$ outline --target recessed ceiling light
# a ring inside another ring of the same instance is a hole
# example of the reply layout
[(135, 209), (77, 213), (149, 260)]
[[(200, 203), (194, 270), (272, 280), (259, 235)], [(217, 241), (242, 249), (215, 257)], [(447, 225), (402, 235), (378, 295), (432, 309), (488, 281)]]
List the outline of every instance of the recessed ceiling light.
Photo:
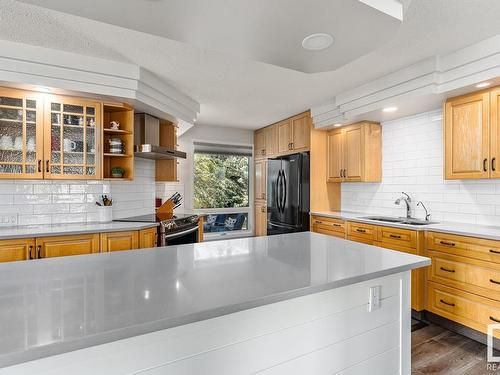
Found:
[(334, 40), (332, 36), (328, 34), (322, 33), (316, 33), (308, 36), (303, 39), (302, 44), (302, 48), (309, 50), (322, 50), (327, 48), (332, 45)]
[(484, 88), (489, 86), (490, 84), (490, 82), (484, 82), (477, 84), (476, 87), (479, 88)]
[(383, 109), (383, 112), (393, 112), (397, 111), (398, 108), (393, 106), (391, 107), (387, 107)]
[(335, 127), (339, 127), (343, 125), (339, 123), (332, 125)]
[(196, 122), (198, 120), (195, 118), (194, 117), (193, 122)]

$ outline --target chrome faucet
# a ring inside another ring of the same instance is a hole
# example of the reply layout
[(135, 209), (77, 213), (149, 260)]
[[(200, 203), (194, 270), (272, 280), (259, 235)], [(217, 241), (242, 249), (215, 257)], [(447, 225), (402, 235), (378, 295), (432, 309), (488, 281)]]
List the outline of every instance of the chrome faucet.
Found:
[(411, 199), (409, 195), (407, 193), (403, 192), (402, 191), (403, 196), (399, 197), (395, 202), (396, 205), (400, 205), (402, 200), (403, 201), (406, 203), (406, 216), (408, 219), (411, 218)]
[(417, 206), (422, 206), (422, 207), (425, 211), (425, 221), (429, 221), (429, 218), (431, 215), (428, 211), (426, 207), (422, 201), (419, 201), (417, 204)]

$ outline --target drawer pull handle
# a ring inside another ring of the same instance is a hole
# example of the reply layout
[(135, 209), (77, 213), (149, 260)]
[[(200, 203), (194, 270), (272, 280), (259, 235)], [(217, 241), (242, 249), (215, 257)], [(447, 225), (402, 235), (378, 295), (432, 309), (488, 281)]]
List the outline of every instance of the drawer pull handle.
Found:
[(390, 234), (390, 237), (393, 238), (397, 239), (401, 239), (401, 236), (399, 235)]
[(495, 322), (500, 323), (500, 320), (495, 318), (491, 316), (489, 318), (490, 320)]
[(500, 281), (495, 281), (497, 280), (490, 279), (489, 281), (494, 284), (500, 285)]
[(500, 251), (495, 251), (497, 250), (490, 249), (489, 252), (495, 254), (500, 254)]
[(341, 227), (342, 225), (341, 224), (333, 223), (331, 224), (335, 227)]
[(440, 244), (447, 246), (455, 246), (455, 243), (451, 242), (444, 241), (440, 241)]
[(455, 303), (450, 303), (442, 299), (440, 299), (440, 302), (446, 305), (453, 307), (455, 307)]
[(455, 273), (455, 270), (451, 269), (443, 268), (445, 267), (440, 267), (441, 270), (447, 272), (451, 273)]
[(366, 233), (366, 230), (364, 229), (357, 228), (356, 231), (360, 233)]
[(323, 224), (323, 222), (318, 220), (315, 220), (315, 224)]

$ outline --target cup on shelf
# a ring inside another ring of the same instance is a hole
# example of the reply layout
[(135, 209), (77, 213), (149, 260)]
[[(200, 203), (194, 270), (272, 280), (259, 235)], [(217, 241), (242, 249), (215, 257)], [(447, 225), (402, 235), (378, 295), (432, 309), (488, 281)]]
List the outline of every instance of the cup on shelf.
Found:
[(63, 150), (66, 152), (70, 152), (75, 151), (77, 147), (77, 143), (69, 139), (64, 139), (63, 142)]
[(115, 130), (119, 130), (120, 128), (120, 123), (116, 121), (111, 121), (110, 124), (110, 129)]
[(12, 150), (13, 146), (13, 142), (12, 137), (11, 137), (7, 135), (3, 135), (0, 139), (0, 148), (3, 150)]
[(32, 152), (36, 151), (35, 150), (36, 145), (35, 141), (36, 140), (32, 137), (28, 139), (27, 146), (27, 151)]
[(15, 151), (19, 151), (22, 150), (22, 138), (21, 136), (17, 136), (15, 139), (13, 146), (13, 148)]

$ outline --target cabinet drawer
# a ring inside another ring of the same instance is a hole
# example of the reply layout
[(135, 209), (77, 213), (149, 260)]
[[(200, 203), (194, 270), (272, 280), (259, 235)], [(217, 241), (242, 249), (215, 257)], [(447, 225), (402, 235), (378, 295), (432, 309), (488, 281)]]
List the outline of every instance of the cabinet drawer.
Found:
[(359, 237), (355, 236), (347, 236), (347, 239), (353, 241), (362, 243), (370, 245), (374, 245), (374, 241), (372, 239), (368, 238)]
[[(430, 281), (427, 282), (428, 292), (427, 309), (432, 312), (459, 323), (485, 333), (487, 332), (487, 324), (496, 323), (496, 320), (500, 321), (500, 303), (495, 301), (451, 288)], [(500, 332), (496, 331), (495, 336), (500, 338)]]
[(331, 231), (341, 233), (345, 233), (345, 221), (338, 219), (323, 217), (315, 216), (311, 216), (311, 225), (314, 231), (321, 229), (322, 230)]
[(500, 301), (500, 268), (498, 265), (463, 257), (429, 251), (428, 254), (432, 260), (432, 264), (429, 279), (442, 284), (492, 299)]
[(389, 244), (393, 244), (403, 246), (409, 248), (417, 248), (417, 232), (412, 230), (388, 227), (384, 227), (380, 226), (378, 229), (378, 241), (382, 243)]
[(61, 236), (45, 237), (41, 237), (36, 239), (37, 256), (40, 258), (45, 258), (65, 256), (79, 255), (95, 253), (99, 253), (99, 234), (82, 234), (80, 235)]
[(368, 240), (376, 240), (376, 227), (372, 225), (368, 224), (353, 222), (348, 222), (348, 235), (351, 236)]
[(427, 235), (427, 248), (431, 250), (436, 250), (444, 252), (496, 263), (500, 263), (500, 241), (490, 240), (442, 233), (428, 232)]
[(330, 230), (326, 230), (321, 228), (313, 227), (311, 231), (317, 233), (323, 234), (336, 237), (345, 239), (345, 234), (341, 232), (338, 232)]

